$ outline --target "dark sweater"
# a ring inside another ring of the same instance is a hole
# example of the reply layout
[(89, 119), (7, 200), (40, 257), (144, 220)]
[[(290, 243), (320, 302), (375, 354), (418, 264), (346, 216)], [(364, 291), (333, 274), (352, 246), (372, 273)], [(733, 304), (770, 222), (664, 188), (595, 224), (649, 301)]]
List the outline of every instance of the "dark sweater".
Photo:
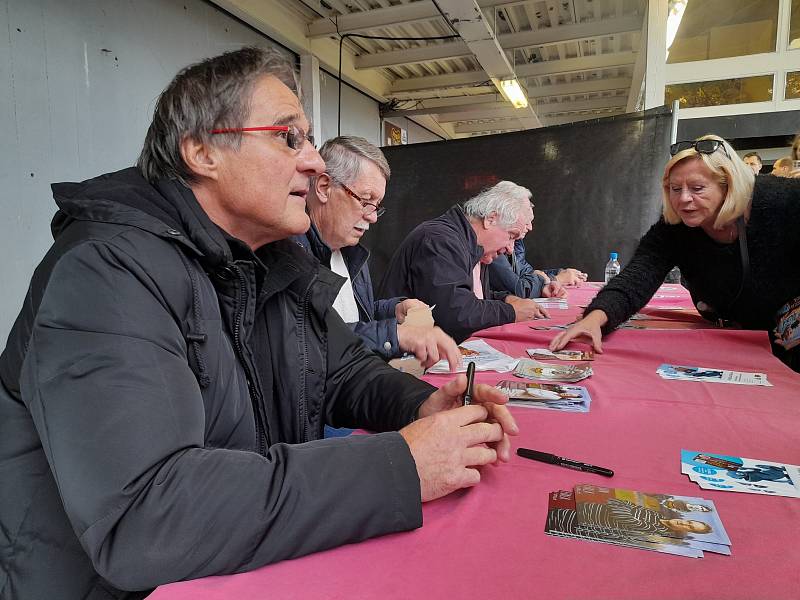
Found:
[(612, 330), (644, 306), (653, 295), (673, 266), (679, 267), (695, 304), (701, 301), (715, 309), (717, 316), (734, 321), (748, 329), (771, 330), (775, 325), (775, 315), (780, 307), (800, 294), (800, 239), (796, 228), (800, 220), (800, 180), (757, 175), (746, 233), (750, 265), (750, 277), (742, 288), (742, 268), (738, 240), (730, 244), (721, 244), (713, 240), (700, 228), (690, 228), (681, 223), (670, 226), (662, 219), (652, 226), (642, 239), (632, 259), (619, 275), (612, 279), (588, 306), (586, 314), (596, 309), (603, 310), (608, 317), (604, 333)]

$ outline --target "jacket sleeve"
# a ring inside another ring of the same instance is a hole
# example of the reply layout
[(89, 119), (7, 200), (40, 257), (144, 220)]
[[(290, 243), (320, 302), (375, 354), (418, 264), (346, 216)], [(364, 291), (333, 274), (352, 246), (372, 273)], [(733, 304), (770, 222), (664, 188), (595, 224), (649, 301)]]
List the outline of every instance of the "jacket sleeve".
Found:
[[(505, 256), (498, 256), (488, 267), (490, 283), (493, 290), (503, 290), (521, 298), (535, 298), (540, 297), (542, 288), (544, 284), (544, 279), (537, 275), (529, 264), (525, 262), (519, 273), (515, 273), (511, 265)], [(518, 267), (522, 266), (518, 262)]]
[(364, 346), (360, 339), (352, 335), (335, 311), (328, 311), (325, 318), (328, 335), (326, 402), (328, 409), (327, 422), (335, 427), (363, 427), (373, 431), (387, 431), (401, 428), (415, 420), (419, 407), (436, 388), (412, 376), (394, 369), (378, 358)]
[(366, 346), (372, 351), (387, 360), (398, 357), (402, 354), (397, 337), (397, 322), (396, 318), (389, 318), (381, 320), (364, 321), (347, 324), (357, 336), (359, 336)]
[(378, 320), (391, 319), (396, 319), (396, 306), (401, 302), (407, 299), (404, 297), (396, 297), (394, 298), (374, 300), (374, 318)]
[(435, 323), (459, 343), (467, 338), (476, 331), (490, 327), (515, 322), (515, 313), (513, 307), (501, 300), (478, 299), (472, 290), (473, 280), (472, 272), (463, 248), (450, 238), (441, 238), (434, 240), (427, 238), (415, 249), (409, 268), (411, 281), (414, 281), (414, 292), (417, 297), (431, 306), (435, 305), (433, 315)]
[[(170, 307), (148, 270), (117, 245), (87, 241), (64, 255), (54, 268), (42, 300), (23, 367), (21, 392), (36, 425), (68, 519), (98, 573), (119, 589), (141, 590), (172, 581), (251, 570), (267, 563), (422, 525), (419, 483), (410, 450), (398, 432), (290, 445), (274, 444), (265, 456), (249, 451), (205, 446), (206, 413), (201, 391), (189, 366), (185, 341)], [(410, 420), (418, 399), (416, 394), (392, 410), (386, 426)], [(387, 390), (386, 400), (396, 400), (403, 392)], [(249, 403), (249, 398), (229, 398), (224, 401)], [(371, 366), (380, 367), (382, 362), (373, 356)], [(347, 389), (357, 392), (357, 381)], [(378, 376), (366, 373), (366, 382)]]
[(678, 263), (676, 243), (671, 234), (675, 226), (669, 225), (662, 219), (651, 227), (641, 240), (637, 249), (628, 265), (603, 288), (585, 310), (585, 314), (597, 309), (603, 310), (609, 319), (603, 329), (604, 334), (611, 331), (643, 307), (650, 299), (663, 282), (668, 272)]

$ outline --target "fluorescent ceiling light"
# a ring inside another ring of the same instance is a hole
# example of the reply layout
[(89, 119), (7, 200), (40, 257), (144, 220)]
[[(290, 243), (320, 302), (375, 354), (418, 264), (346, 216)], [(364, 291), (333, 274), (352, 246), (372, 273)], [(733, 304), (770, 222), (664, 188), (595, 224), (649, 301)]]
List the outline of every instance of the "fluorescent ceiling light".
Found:
[(512, 104), (514, 108), (524, 108), (528, 106), (528, 100), (522, 88), (516, 78), (512, 79), (504, 80), (500, 82), (501, 91), (508, 101)]

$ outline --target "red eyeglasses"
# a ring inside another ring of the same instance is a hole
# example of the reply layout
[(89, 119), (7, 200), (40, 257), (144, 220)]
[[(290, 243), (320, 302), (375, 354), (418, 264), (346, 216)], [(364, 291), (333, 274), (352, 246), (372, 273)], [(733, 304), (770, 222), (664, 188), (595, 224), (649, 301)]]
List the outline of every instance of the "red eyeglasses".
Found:
[(287, 133), (285, 139), (288, 147), (294, 150), (301, 150), (306, 140), (314, 146), (314, 136), (293, 125), (288, 126), (268, 126), (214, 129), (210, 131), (211, 134), (220, 134), (246, 132), (265, 131), (278, 131)]

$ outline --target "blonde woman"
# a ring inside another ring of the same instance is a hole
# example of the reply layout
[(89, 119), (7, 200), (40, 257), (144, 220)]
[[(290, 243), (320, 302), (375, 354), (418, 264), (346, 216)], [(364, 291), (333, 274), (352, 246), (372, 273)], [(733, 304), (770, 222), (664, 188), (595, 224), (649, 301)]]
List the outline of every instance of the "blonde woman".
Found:
[[(663, 217), (645, 234), (629, 264), (603, 288), (587, 308), (582, 319), (554, 338), (550, 345), (551, 350), (561, 349), (571, 340), (583, 336), (590, 338), (596, 351), (602, 352), (601, 334), (610, 332), (647, 303), (674, 265), (678, 265), (699, 311), (707, 318), (733, 321), (748, 329), (773, 330), (777, 311), (785, 304), (800, 294), (800, 239), (795, 230), (800, 218), (800, 180), (755, 175), (728, 143), (718, 136), (708, 135), (693, 141), (682, 141), (671, 146), (672, 159), (666, 165), (663, 177)], [(788, 356), (783, 349), (775, 347), (775, 353), (796, 370), (800, 370), (800, 355)]]

